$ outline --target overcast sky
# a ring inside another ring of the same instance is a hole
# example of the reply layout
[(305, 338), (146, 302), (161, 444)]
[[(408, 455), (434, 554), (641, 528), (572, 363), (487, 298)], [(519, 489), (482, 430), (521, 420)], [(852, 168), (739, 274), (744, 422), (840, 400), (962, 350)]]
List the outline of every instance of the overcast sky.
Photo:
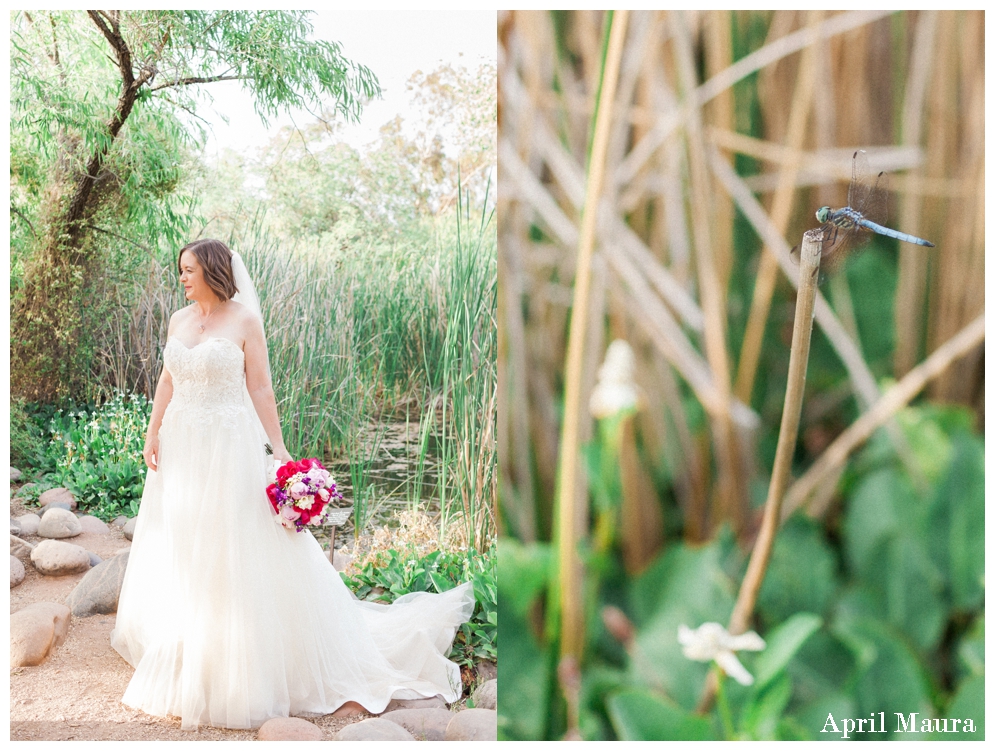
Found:
[[(409, 97), (404, 84), (416, 70), (429, 72), (443, 63), (461, 64), (472, 70), (482, 60), (496, 61), (496, 15), (494, 11), (419, 11), (397, 10), (344, 11), (320, 10), (310, 17), (314, 28), (313, 38), (340, 42), (345, 57), (370, 68), (377, 75), (384, 97), (365, 106), (361, 124), (347, 127), (343, 136), (351, 145), (360, 146), (375, 140), (380, 127), (398, 114), (406, 115)], [(204, 104), (198, 112), (210, 125), (206, 152), (215, 155), (221, 146), (245, 152), (265, 144), (276, 130), (291, 123), (291, 116), (282, 116), (265, 128), (254, 111), (251, 97), (242, 91), (237, 82), (220, 82), (208, 87), (214, 99), (213, 105)], [(302, 126), (314, 119), (304, 110), (293, 113), (293, 119)], [(228, 117), (230, 124), (223, 123), (222, 114)]]

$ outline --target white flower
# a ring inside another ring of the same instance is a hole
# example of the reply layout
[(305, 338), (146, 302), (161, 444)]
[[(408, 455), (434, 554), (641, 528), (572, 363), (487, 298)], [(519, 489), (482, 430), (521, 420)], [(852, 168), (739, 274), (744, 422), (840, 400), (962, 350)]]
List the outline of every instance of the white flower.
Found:
[(634, 380), (635, 361), (633, 352), (629, 344), (623, 340), (615, 340), (608, 347), (604, 361), (598, 372), (598, 382), (592, 392), (589, 405), (592, 415), (599, 419), (604, 419), (627, 409), (635, 409), (638, 405), (638, 392)]
[(703, 624), (696, 629), (691, 629), (683, 624), (679, 626), (678, 641), (683, 646), (683, 654), (689, 659), (705, 662), (714, 661), (723, 669), (725, 673), (743, 685), (752, 685), (754, 678), (736, 658), (735, 652), (740, 650), (761, 651), (767, 646), (764, 640), (753, 631), (733, 636), (719, 623), (709, 622)]

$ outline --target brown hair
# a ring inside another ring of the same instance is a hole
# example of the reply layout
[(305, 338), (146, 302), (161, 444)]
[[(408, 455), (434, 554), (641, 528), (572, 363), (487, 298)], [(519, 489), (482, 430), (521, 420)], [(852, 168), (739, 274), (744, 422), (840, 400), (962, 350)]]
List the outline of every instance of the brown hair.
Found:
[(238, 290), (235, 284), (232, 267), (232, 252), (223, 242), (213, 239), (200, 239), (186, 245), (179, 251), (177, 263), (181, 274), (180, 261), (185, 250), (194, 254), (203, 269), (205, 282), (221, 300), (231, 299)]

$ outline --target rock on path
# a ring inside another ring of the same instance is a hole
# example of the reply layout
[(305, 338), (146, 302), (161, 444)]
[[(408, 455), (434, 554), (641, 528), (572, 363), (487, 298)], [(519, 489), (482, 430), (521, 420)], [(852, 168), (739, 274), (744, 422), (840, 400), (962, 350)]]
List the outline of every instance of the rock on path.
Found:
[(42, 515), (38, 530), (38, 536), (51, 539), (61, 539), (78, 536), (83, 530), (81, 523), (71, 511), (61, 508), (48, 507)]
[(40, 518), (37, 514), (31, 513), (27, 513), (15, 518), (21, 529), (22, 535), (29, 536), (37, 535), (40, 522)]
[(490, 709), (483, 709), (473, 708), (457, 713), (450, 722), (446, 729), (445, 740), (450, 741), (497, 741), (497, 711)]
[(473, 704), (475, 708), (496, 710), (497, 706), (497, 679), (492, 679), (486, 681), (476, 688), (472, 695)]
[(292, 717), (271, 718), (259, 727), (257, 739), (261, 741), (320, 741), (322, 737), (321, 729), (315, 725), (303, 719)]
[(11, 654), (11, 667), (38, 666), (53, 650), (63, 643), (68, 633), (71, 616), (69, 608), (57, 603), (42, 602), (29, 605), (10, 616)]
[(437, 708), (405, 709), (400, 709), (382, 714), (379, 719), (387, 720), (402, 727), (414, 736), (415, 740), (445, 741), (446, 728), (455, 715), (446, 708)]
[(334, 740), (339, 741), (415, 741), (414, 736), (402, 727), (391, 721), (379, 718), (371, 718), (346, 726), (337, 733)]
[(15, 556), (11, 554), (10, 569), (10, 588), (12, 589), (23, 582), (26, 574), (23, 563)]
[(91, 569), (76, 586), (65, 602), (75, 617), (87, 617), (98, 614), (116, 613), (123, 580), (130, 552), (126, 550), (121, 554), (114, 556)]
[(54, 502), (62, 502), (68, 504), (71, 510), (77, 508), (77, 502), (75, 497), (69, 489), (65, 488), (55, 488), (43, 492), (39, 497), (38, 502), (40, 506), (44, 507), (49, 505)]
[(110, 529), (108, 525), (100, 519), (91, 515), (78, 516), (78, 521), (84, 533), (89, 533), (103, 535), (110, 534)]
[(31, 552), (30, 558), (36, 570), (47, 576), (61, 576), (86, 572), (90, 570), (90, 560), (88, 552), (82, 547), (68, 543), (50, 539), (41, 541)]

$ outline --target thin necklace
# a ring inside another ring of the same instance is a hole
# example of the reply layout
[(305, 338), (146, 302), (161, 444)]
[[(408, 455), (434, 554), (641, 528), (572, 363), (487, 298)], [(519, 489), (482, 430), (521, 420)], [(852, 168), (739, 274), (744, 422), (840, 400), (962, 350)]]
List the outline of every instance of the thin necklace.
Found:
[(222, 301), (220, 304), (210, 311), (208, 315), (203, 319), (199, 326), (202, 333), (205, 331), (206, 324), (215, 311), (223, 305), (226, 301)]

